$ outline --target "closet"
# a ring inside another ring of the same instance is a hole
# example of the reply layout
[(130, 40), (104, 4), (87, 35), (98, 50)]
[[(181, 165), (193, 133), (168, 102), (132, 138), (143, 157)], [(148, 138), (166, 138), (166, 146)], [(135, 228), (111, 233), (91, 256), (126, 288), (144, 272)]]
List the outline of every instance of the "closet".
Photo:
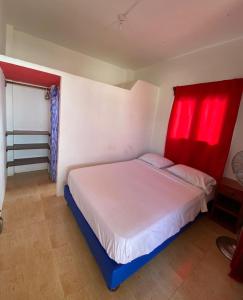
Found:
[(7, 79), (6, 92), (6, 112), (7, 160), (7, 172), (9, 176), (15, 173), (33, 171), (37, 170), (48, 169), (49, 157), (50, 113), (50, 98), (46, 99), (48, 94), (48, 90), (41, 87), (18, 83), (8, 80)]
[[(2, 68), (6, 82), (6, 152), (7, 162), (6, 160), (7, 175), (10, 176), (17, 173), (48, 169), (51, 157), (50, 149), (51, 129), (51, 99), (50, 87), (54, 86), (58, 87), (60, 83), (60, 77), (56, 75), (43, 72), (32, 69), (3, 62), (0, 62), (0, 67)], [(53, 154), (56, 158), (56, 153)]]

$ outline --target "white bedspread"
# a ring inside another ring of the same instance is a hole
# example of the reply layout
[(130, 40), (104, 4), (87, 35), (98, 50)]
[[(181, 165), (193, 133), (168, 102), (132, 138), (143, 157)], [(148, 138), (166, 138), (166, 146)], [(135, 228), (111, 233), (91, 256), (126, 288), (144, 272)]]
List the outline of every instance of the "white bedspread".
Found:
[(167, 239), (179, 231), (187, 223), (194, 220), (198, 213), (207, 210), (206, 202), (206, 198), (202, 190), (185, 182), (164, 170), (158, 170), (139, 160), (131, 160), (131, 161), (87, 167), (73, 170), (69, 173), (68, 180), (68, 184), (72, 195), (77, 205), (106, 251), (109, 257), (119, 263), (125, 264), (138, 257), (149, 253)]

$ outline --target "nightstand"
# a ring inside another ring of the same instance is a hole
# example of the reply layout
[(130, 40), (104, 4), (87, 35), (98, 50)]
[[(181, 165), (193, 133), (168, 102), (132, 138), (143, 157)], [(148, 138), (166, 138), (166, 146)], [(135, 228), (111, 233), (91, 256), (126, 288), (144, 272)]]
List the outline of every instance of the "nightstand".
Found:
[(236, 181), (232, 179), (227, 178), (223, 178), (218, 185), (217, 188), (214, 200), (213, 201), (211, 213), (211, 217), (216, 221), (233, 232), (237, 232), (237, 231), (243, 223), (243, 187)]

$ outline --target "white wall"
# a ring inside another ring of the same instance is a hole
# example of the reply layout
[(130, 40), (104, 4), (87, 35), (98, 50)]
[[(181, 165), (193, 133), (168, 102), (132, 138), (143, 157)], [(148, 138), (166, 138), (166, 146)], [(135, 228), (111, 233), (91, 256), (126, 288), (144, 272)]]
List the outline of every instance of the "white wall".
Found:
[[(50, 101), (44, 100), (45, 92), (44, 90), (12, 84), (7, 84), (6, 91), (6, 123), (8, 131), (17, 130), (26, 130), (49, 131), (50, 127)], [(49, 156), (49, 150), (45, 149), (33, 149), (29, 150), (25, 150), (7, 151), (7, 160), (11, 161), (15, 159), (36, 157)], [(15, 144), (38, 143), (48, 143), (48, 136), (15, 136), (9, 135), (7, 139), (7, 143), (9, 146)], [(46, 169), (47, 169), (49, 164), (45, 163), (41, 164), (27, 165), (23, 166), (11, 167), (8, 168), (8, 175), (12, 175), (15, 173)]]
[(115, 85), (133, 79), (134, 72), (111, 64), (103, 61), (63, 47), (45, 40), (41, 39), (19, 31), (15, 30), (13, 26), (7, 25), (6, 55), (16, 58), (61, 70), (69, 73), (81, 76), (98, 81)]
[[(134, 158), (140, 154), (149, 150), (153, 121), (157, 99), (158, 88), (151, 84), (141, 81), (137, 82), (131, 91), (96, 82), (81, 77), (62, 77), (61, 105), (59, 141), (57, 190), (60, 195), (63, 191), (63, 186), (66, 181), (67, 170), (73, 167), (102, 162), (109, 162)], [(66, 99), (72, 99), (72, 101), (66, 101)]]
[[(216, 47), (206, 49), (193, 53), (176, 58), (163, 63), (154, 65), (136, 72), (136, 78), (150, 81), (160, 85), (160, 93), (154, 130), (152, 140), (152, 150), (159, 152), (164, 152), (164, 147), (168, 122), (173, 101), (173, 87), (179, 85), (185, 85), (202, 82), (215, 81), (243, 77), (243, 39), (239, 39)], [(231, 160), (234, 154), (238, 151), (243, 150), (243, 102), (242, 100), (240, 108), (229, 155), (225, 170), (225, 175), (234, 178), (231, 168)]]
[(61, 91), (60, 124), (58, 163), (57, 195), (63, 194), (63, 184), (65, 183), (68, 169), (73, 166), (128, 159), (132, 158), (150, 149), (150, 145), (153, 123), (158, 97), (158, 87), (145, 82), (138, 82), (131, 91), (126, 90), (59, 71), (9, 57), (0, 55), (0, 61), (3, 61), (58, 75), (61, 77)]
[(5, 109), (5, 79), (1, 70), (0, 68), (0, 210), (2, 209), (2, 205), (4, 198), (5, 194), (6, 180), (6, 142), (5, 134), (6, 130)]
[(7, 83), (7, 90), (9, 90), (7, 100), (7, 105), (11, 105), (9, 102), (13, 102), (12, 103), (12, 107), (8, 107), (10, 111), (12, 108), (12, 117), (10, 112), (8, 112), (9, 116), (7, 120), (7, 125), (15, 130), (39, 130), (48, 131), (50, 128), (50, 100), (45, 100), (45, 91), (46, 90), (12, 84)]
[(0, 0), (0, 53), (3, 54), (5, 53), (5, 49), (6, 35), (6, 25), (5, 20), (4, 7), (4, 3), (3, 5), (4, 0)]

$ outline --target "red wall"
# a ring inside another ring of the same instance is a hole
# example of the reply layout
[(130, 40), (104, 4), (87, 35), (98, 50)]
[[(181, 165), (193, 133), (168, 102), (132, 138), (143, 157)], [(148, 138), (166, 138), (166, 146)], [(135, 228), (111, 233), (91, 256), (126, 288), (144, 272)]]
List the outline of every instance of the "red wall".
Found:
[(60, 83), (60, 77), (56, 75), (45, 72), (40, 71), (29, 68), (24, 67), (9, 63), (3, 62), (0, 61), (0, 67), (2, 70), (6, 79), (8, 80), (19, 81), (25, 83), (42, 86), (49, 87), (52, 85), (59, 85)]

